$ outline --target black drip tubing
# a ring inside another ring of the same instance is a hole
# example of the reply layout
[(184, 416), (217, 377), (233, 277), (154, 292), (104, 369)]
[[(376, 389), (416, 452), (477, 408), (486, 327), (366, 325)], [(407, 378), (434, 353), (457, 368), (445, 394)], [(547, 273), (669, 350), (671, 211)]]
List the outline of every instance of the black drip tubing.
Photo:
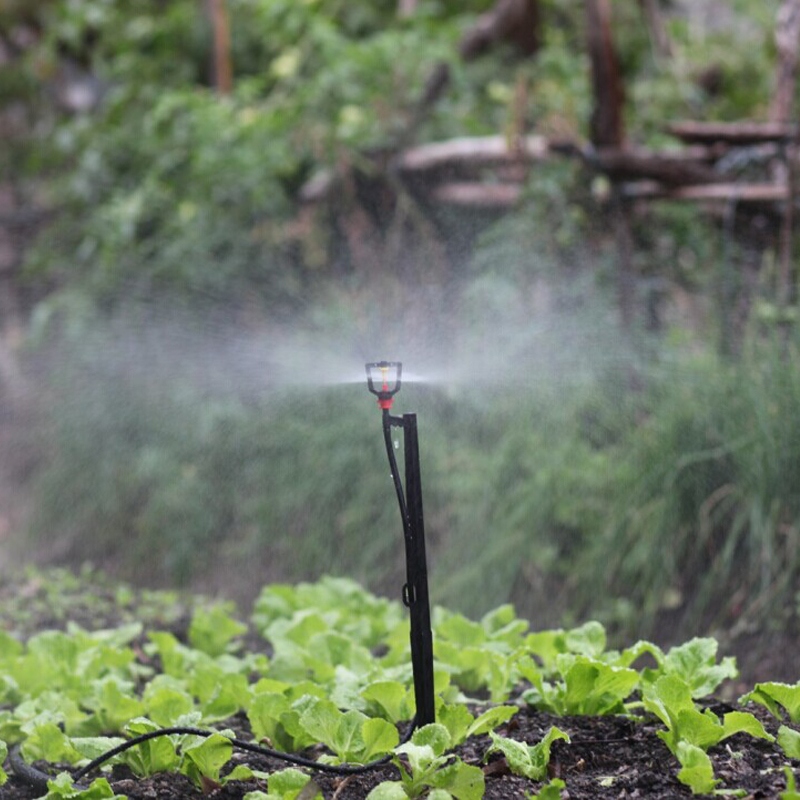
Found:
[[(230, 739), (232, 746), (245, 751), (278, 759), (300, 766), (337, 775), (349, 775), (362, 774), (386, 765), (392, 758), (388, 755), (363, 765), (344, 764), (340, 765), (326, 764), (238, 739)], [(208, 730), (191, 727), (169, 727), (146, 733), (126, 741), (102, 754), (76, 772), (72, 777), (76, 787), (84, 790), (87, 786), (78, 786), (78, 782), (111, 758), (141, 743), (160, 736), (176, 734), (207, 737), (221, 732), (217, 730)], [(25, 782), (46, 791), (48, 781), (52, 776), (26, 763), (19, 754), (19, 745), (11, 749), (10, 764), (14, 773)], [(416, 719), (413, 718), (400, 743), (407, 743), (416, 727)]]

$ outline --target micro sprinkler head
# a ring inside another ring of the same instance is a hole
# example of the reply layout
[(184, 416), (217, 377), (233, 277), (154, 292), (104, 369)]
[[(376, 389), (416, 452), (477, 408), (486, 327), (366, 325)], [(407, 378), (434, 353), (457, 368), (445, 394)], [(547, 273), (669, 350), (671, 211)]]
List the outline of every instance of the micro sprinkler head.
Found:
[[(365, 364), (369, 391), (378, 397), (378, 404), (382, 411), (382, 424), (386, 449), (399, 506), (405, 540), (407, 581), (402, 590), (403, 601), (410, 611), (410, 639), (416, 706), (415, 725), (420, 726), (435, 722), (435, 700), (433, 674), (433, 654), (425, 544), (419, 450), (416, 413), (408, 413), (399, 418), (390, 414), (394, 396), (400, 390), (402, 366), (400, 362), (381, 361)], [(391, 427), (401, 427), (404, 434), (405, 490), (400, 479), (391, 438)]]
[(401, 389), (402, 362), (381, 361), (365, 364), (368, 388), (370, 392), (377, 396), (379, 408), (388, 412), (392, 407), (394, 395)]

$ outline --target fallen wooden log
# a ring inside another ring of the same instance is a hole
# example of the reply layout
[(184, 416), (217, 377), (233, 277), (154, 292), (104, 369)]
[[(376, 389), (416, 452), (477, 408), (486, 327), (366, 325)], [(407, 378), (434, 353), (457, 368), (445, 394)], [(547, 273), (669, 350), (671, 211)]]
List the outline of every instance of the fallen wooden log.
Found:
[(722, 183), (684, 186), (669, 188), (654, 181), (644, 181), (635, 183), (626, 183), (621, 185), (621, 191), (627, 199), (665, 199), (703, 201), (715, 201), (745, 203), (782, 202), (789, 198), (788, 188), (786, 184), (766, 183), (755, 184), (737, 183)]
[(432, 199), (438, 202), (465, 207), (484, 208), (508, 208), (518, 203), (522, 195), (522, 185), (515, 183), (503, 183), (455, 182), (440, 185), (434, 188), (431, 193)]
[(608, 175), (611, 179), (619, 181), (640, 178), (648, 178), (670, 186), (718, 183), (724, 179), (708, 162), (710, 156), (709, 152), (698, 151), (691, 154), (685, 152), (673, 153), (648, 151), (625, 148), (623, 149), (602, 149), (587, 155), (587, 159), (592, 166)]
[(796, 126), (781, 122), (753, 122), (749, 121), (729, 122), (714, 122), (681, 121), (667, 124), (666, 131), (685, 142), (710, 145), (719, 142), (740, 146), (770, 142), (788, 141), (796, 138), (798, 131)]
[(474, 168), (497, 166), (520, 161), (536, 161), (545, 159), (550, 153), (548, 140), (544, 137), (531, 135), (520, 139), (511, 145), (505, 136), (463, 137), (426, 144), (411, 148), (401, 153), (395, 162), (398, 169), (403, 172), (421, 172), (465, 165)]

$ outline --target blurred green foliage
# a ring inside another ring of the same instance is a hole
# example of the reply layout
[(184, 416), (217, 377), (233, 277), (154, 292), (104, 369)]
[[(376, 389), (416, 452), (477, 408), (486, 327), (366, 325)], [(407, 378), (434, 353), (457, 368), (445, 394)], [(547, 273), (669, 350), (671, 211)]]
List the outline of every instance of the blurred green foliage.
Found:
[[(452, 82), (416, 135), (421, 142), (465, 134), (511, 133), (517, 124), (561, 139), (585, 136), (591, 105), (582, 3), (544, 2), (543, 44), (535, 59), (520, 59), (504, 47), (465, 65), (458, 57), (458, 39), (488, 3), (423, 0), (412, 18), (398, 18), (395, 0), (377, 2), (229, 0), (234, 93), (222, 98), (208, 85), (212, 71), (210, 22), (194, 0), (123, 2), (103, 0), (60, 0), (56, 2), (7, 3), (0, 12), (0, 31), (12, 36), (21, 20), (39, 32), (37, 43), (5, 71), (6, 101), (22, 99), (35, 108), (33, 134), (23, 145), (28, 158), (10, 158), (12, 169), (48, 174), (47, 193), (60, 214), (29, 256), (28, 275), (51, 288), (64, 288), (106, 308), (123, 298), (183, 294), (190, 302), (255, 300), (267, 309), (294, 301), (330, 269), (330, 233), (323, 224), (299, 232), (294, 220), (299, 186), (320, 167), (359, 162), (365, 152), (391, 147), (406, 128), (435, 64), (448, 64)], [(630, 138), (643, 144), (664, 143), (663, 121), (677, 117), (742, 118), (761, 113), (769, 91), (774, 49), (771, 38), (774, 9), (731, 6), (723, 24), (711, 24), (702, 9), (671, 14), (668, 25), (674, 52), (669, 61), (655, 59), (637, 2), (615, 3), (615, 35), (627, 84)], [(53, 110), (52, 96), (77, 77), (94, 81), (95, 105), (68, 117)], [(567, 221), (581, 210), (572, 197), (561, 215)], [(560, 221), (558, 240), (571, 235)], [(520, 107), (519, 87), (527, 98)]]
[[(111, 312), (157, 300), (203, 316), (209, 309), (278, 320), (294, 314), (368, 330), (367, 317), (381, 313), (385, 274), (373, 285), (335, 252), (336, 227), (327, 215), (299, 221), (299, 188), (322, 169), (355, 165), (370, 174), (364, 155), (390, 150), (406, 127), (435, 64), (448, 64), (452, 82), (417, 132), (417, 140), (516, 132), (515, 125), (556, 138), (585, 139), (591, 108), (582, 1), (544, 0), (543, 46), (534, 59), (521, 59), (504, 46), (466, 65), (456, 55), (460, 36), (490, 4), (485, 0), (421, 0), (413, 18), (398, 19), (394, 0), (229, 0), (235, 80), (232, 94), (222, 97), (211, 88), (211, 32), (197, 0), (19, 0), (0, 5), (0, 32), (29, 24), (41, 38), (0, 77), (3, 102), (25, 104), (37, 124), (2, 157), (14, 172), (31, 180), (57, 214), (28, 254), (25, 277), (44, 299), (34, 312), (32, 332), (66, 342), (46, 398), (49, 420), (38, 432), (45, 459), (38, 475), (33, 529), (40, 542), (55, 536), (71, 558), (122, 558), (129, 571), (149, 580), (185, 580), (219, 569), (264, 569), (258, 580), (339, 572), (382, 586), (401, 575), (400, 538), (375, 417), (362, 388), (253, 398), (204, 392), (190, 381), (102, 373), (103, 347), (87, 334)], [(770, 335), (786, 320), (764, 296), (739, 363), (729, 364), (668, 316), (662, 343), (640, 335), (631, 347), (609, 339), (607, 363), (587, 366), (569, 332), (575, 324), (608, 323), (615, 244), (603, 203), (609, 187), (566, 160), (531, 170), (521, 207), (502, 219), (439, 219), (464, 254), (452, 276), (424, 274), (423, 289), (456, 297), (465, 349), (476, 351), (510, 319), (522, 319), (545, 282), (563, 313), (553, 340), (534, 347), (554, 354), (545, 377), (525, 336), (507, 349), (528, 377), (513, 390), (487, 388), (456, 397), (441, 389), (403, 391), (421, 413), (424, 482), (436, 598), (475, 612), (511, 598), (540, 624), (586, 613), (643, 633), (659, 617), (689, 629), (763, 613), (789, 597), (798, 578), (800, 432), (793, 421), (800, 390), (800, 367)], [(638, 145), (667, 146), (664, 120), (686, 117), (729, 120), (763, 115), (774, 64), (772, 30), (776, 3), (731, 2), (723, 25), (707, 19), (707, 4), (687, 4), (667, 17), (674, 55), (656, 59), (635, 1), (614, 2), (615, 32), (628, 92), (628, 135)], [(706, 305), (722, 293), (728, 261), (717, 226), (688, 207), (665, 205), (634, 219), (635, 266), (642, 278), (702, 295)], [(67, 64), (73, 73), (96, 81), (96, 104), (78, 113), (63, 114), (52, 101)], [(343, 282), (361, 302), (357, 310), (330, 295)]]

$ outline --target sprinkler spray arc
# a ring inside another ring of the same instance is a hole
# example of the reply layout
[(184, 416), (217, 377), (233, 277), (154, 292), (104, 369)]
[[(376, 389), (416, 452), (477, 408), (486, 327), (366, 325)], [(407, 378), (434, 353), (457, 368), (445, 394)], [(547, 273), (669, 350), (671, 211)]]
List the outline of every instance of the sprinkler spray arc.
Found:
[[(435, 704), (433, 666), (433, 653), (426, 557), (417, 425), (416, 413), (406, 413), (401, 417), (392, 416), (390, 412), (395, 395), (401, 388), (402, 362), (381, 361), (365, 364), (369, 391), (377, 396), (382, 413), (382, 421), (385, 444), (402, 520), (406, 555), (406, 582), (402, 592), (403, 602), (409, 608), (411, 628), (410, 638), (416, 707), (416, 721), (420, 726), (435, 722)], [(405, 473), (405, 493), (401, 482), (391, 436), (391, 427), (403, 428), (404, 436)]]

